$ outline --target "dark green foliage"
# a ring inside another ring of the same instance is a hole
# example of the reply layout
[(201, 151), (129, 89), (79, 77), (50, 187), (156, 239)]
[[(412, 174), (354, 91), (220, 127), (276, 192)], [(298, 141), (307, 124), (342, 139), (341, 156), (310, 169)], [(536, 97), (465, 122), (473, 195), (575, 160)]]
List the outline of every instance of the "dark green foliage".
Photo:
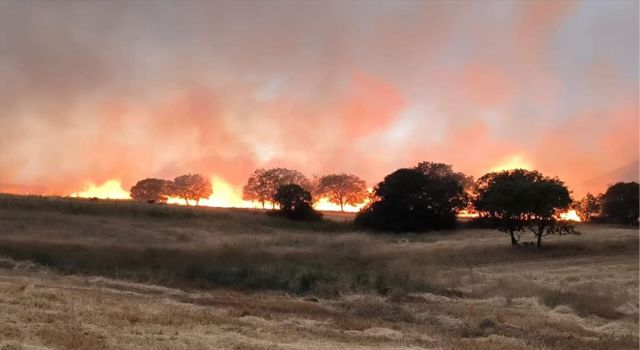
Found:
[(310, 193), (297, 184), (288, 184), (279, 187), (274, 197), (275, 202), (279, 205), (280, 208), (278, 214), (294, 220), (300, 220), (305, 221), (318, 220), (322, 219), (322, 215), (314, 210), (311, 205), (312, 198)]
[(602, 195), (602, 213), (605, 220), (612, 223), (628, 225), (638, 225), (639, 213), (639, 184), (636, 182), (630, 182), (626, 183), (620, 182), (608, 188), (604, 195)]
[(450, 171), (444, 172), (426, 172), (418, 168), (412, 169), (400, 169), (389, 175), (374, 188), (374, 200), (356, 215), (355, 224), (380, 230), (401, 231), (425, 231), (433, 229), (449, 228), (455, 225), (457, 212), (466, 205), (466, 196), (459, 177)]
[(512, 245), (518, 245), (519, 239), (515, 234), (527, 229), (535, 235), (539, 247), (543, 236), (551, 234), (565, 234), (573, 232), (573, 226), (558, 222), (556, 217), (559, 212), (569, 207), (571, 200), (569, 192), (564, 183), (556, 178), (549, 178), (536, 171), (517, 169), (486, 174), (477, 181), (473, 201), (475, 208), (487, 222), (497, 229), (510, 235)]

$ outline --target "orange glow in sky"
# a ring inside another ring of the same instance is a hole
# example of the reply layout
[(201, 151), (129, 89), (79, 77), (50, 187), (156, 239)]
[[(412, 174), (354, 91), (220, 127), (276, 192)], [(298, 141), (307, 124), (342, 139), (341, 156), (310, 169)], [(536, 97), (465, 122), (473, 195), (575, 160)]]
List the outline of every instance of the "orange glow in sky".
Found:
[(504, 160), (497, 165), (491, 168), (490, 171), (494, 172), (505, 171), (503, 170), (521, 169), (532, 170), (532, 165), (527, 161), (526, 161), (522, 155), (514, 155)]

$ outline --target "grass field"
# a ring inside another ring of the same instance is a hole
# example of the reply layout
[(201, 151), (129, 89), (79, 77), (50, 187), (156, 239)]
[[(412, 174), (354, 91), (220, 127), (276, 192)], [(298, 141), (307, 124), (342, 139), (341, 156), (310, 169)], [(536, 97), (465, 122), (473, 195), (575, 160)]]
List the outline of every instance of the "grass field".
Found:
[(257, 210), (191, 208), (141, 203), (1, 195), (0, 200), (0, 349), (352, 349), (638, 349), (638, 229), (579, 224), (580, 236), (550, 237), (543, 248), (513, 249), (504, 234), (482, 229), (464, 229), (418, 234), (379, 234), (359, 231), (348, 223), (349, 215), (327, 213), (325, 222), (303, 223), (268, 216)]

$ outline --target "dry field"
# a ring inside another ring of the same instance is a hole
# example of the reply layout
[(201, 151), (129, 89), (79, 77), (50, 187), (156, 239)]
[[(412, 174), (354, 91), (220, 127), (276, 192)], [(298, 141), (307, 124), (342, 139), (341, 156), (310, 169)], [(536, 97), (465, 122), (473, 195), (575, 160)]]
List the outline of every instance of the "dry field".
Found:
[(179, 207), (119, 202), (0, 196), (0, 349), (466, 349), (638, 349), (638, 230), (594, 225), (579, 225), (582, 235), (547, 239), (545, 248), (512, 249), (506, 236), (494, 231), (463, 228), (455, 231), (396, 235), (359, 232), (343, 220), (308, 224), (291, 222), (267, 216), (258, 211)]

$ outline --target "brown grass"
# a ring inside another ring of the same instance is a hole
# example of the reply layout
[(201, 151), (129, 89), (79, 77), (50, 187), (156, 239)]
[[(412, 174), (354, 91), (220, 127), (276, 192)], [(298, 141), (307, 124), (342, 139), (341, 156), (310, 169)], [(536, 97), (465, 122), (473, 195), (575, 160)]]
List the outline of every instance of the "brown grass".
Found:
[(0, 196), (0, 349), (49, 347), (58, 349), (131, 348), (135, 349), (282, 348), (300, 349), (417, 347), (455, 349), (636, 349), (638, 345), (638, 231), (608, 226), (581, 226), (582, 236), (551, 237), (543, 249), (511, 249), (505, 235), (487, 230), (463, 230), (422, 234), (386, 235), (355, 231), (347, 222), (323, 222), (306, 225), (266, 216), (260, 211), (163, 206), (129, 202), (95, 201)]

